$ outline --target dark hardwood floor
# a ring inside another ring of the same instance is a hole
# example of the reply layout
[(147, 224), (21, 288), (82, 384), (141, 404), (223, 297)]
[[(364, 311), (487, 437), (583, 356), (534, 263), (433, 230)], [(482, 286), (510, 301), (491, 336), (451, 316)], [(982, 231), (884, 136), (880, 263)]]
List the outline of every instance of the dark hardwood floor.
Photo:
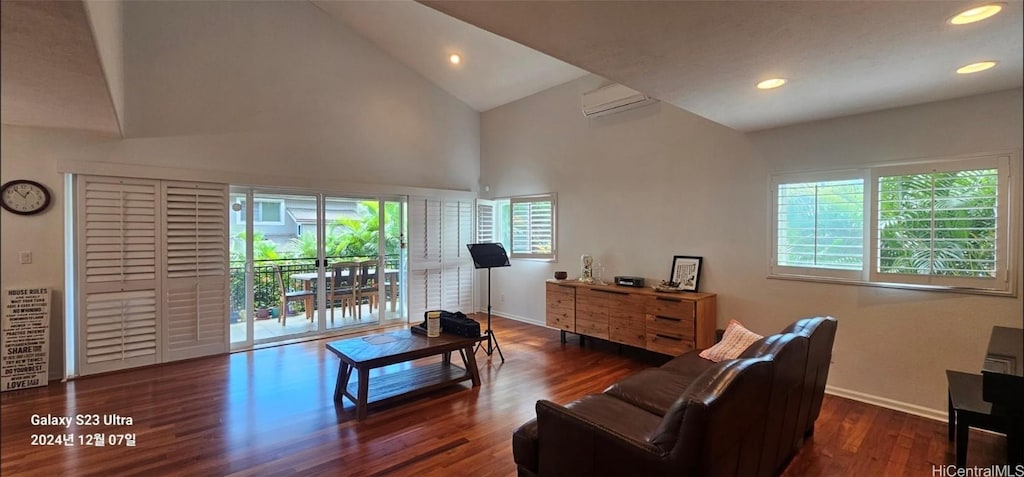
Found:
[[(507, 362), (478, 353), (483, 386), (471, 389), (467, 383), (372, 412), (365, 421), (356, 422), (352, 402), (339, 406), (331, 399), (339, 360), (324, 349), (324, 340), (289, 345), (93, 377), (0, 395), (2, 438), (0, 470), (1, 475), (334, 475), (357, 476), (390, 475), (514, 475), (510, 436), (516, 427), (534, 416), (534, 402), (540, 398), (564, 402), (598, 391), (632, 372), (661, 362), (664, 358), (629, 349), (618, 355), (616, 346), (590, 339), (582, 349), (575, 338), (561, 346), (557, 331), (495, 317), (494, 326)], [(932, 475), (932, 466), (953, 463), (952, 445), (945, 440), (946, 424), (827, 395), (816, 431), (789, 466), (785, 475)], [(136, 447), (32, 446), (32, 434), (135, 433)], [(968, 465), (989, 466), (1005, 459), (1005, 438), (976, 432), (971, 437)], [(116, 415), (132, 418), (132, 426), (114, 425), (60, 427), (31, 425), (33, 416)]]

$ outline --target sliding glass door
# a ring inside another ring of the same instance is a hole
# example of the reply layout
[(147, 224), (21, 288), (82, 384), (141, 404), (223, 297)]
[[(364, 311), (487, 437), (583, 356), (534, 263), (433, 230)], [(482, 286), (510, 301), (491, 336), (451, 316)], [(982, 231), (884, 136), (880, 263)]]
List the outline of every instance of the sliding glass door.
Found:
[(405, 274), (404, 235), (405, 198), (340, 196), (282, 191), (233, 188), (231, 198), (231, 334), (233, 347), (241, 348), (257, 344), (350, 328), (379, 326), (385, 322), (407, 321), (403, 286)]
[(328, 329), (380, 324), (387, 320), (405, 320), (404, 306), (400, 306), (403, 259), (402, 255), (403, 199), (385, 200), (378, 198), (333, 197), (324, 199), (325, 221), (325, 252), (327, 283)]

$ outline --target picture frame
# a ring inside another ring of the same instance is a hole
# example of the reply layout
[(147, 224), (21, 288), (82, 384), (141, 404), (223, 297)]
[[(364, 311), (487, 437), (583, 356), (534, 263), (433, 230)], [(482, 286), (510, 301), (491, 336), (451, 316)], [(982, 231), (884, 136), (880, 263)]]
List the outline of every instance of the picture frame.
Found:
[(691, 291), (695, 292), (698, 290), (702, 261), (702, 257), (690, 256), (678, 256), (674, 256), (670, 276), (670, 281), (679, 283), (679, 289), (685, 291)]

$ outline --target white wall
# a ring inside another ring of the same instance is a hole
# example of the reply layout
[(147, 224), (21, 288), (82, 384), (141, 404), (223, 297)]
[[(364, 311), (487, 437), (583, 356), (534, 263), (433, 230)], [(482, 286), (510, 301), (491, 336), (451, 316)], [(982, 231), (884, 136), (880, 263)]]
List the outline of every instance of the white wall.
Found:
[[(40, 217), (18, 217), (3, 211), (0, 275), (2, 287), (45, 285), (63, 291), (63, 178), (57, 168), (107, 167), (111, 174), (131, 175), (144, 168), (165, 168), (169, 177), (229, 181), (233, 183), (321, 188), (341, 192), (352, 189), (400, 192), (397, 186), (474, 191), (479, 175), (479, 114), (399, 63), (307, 2), (125, 2), (125, 139), (102, 138), (64, 131), (6, 126), (2, 128), (0, 175), (3, 181), (19, 178), (35, 179), (53, 190), (54, 206)], [(63, 310), (58, 299), (52, 326), (51, 378), (62, 374)], [(17, 253), (32, 250), (36, 259), (32, 265), (18, 265)]]
[[(829, 384), (837, 393), (848, 389), (855, 396), (933, 416), (945, 414), (945, 368), (979, 371), (992, 325), (1022, 326), (1022, 299), (851, 286), (767, 279), (768, 249), (768, 177), (770, 172), (827, 169), (882, 161), (1022, 148), (1021, 90), (1017, 90), (812, 123), (745, 135), (670, 106), (660, 105), (593, 120), (584, 119), (579, 112), (579, 93), (598, 85), (593, 77), (572, 82), (481, 114), (481, 186), (490, 186), (492, 196), (555, 191), (559, 201), (558, 263), (513, 261), (513, 267), (494, 271), (494, 312), (541, 323), (544, 316), (543, 280), (559, 269), (579, 276), (579, 254), (589, 252), (606, 265), (606, 275), (639, 275), (655, 281), (667, 278), (673, 254), (704, 256), (701, 290), (718, 294), (718, 327), (735, 317), (762, 334), (774, 333), (800, 317), (831, 314), (840, 320)], [(1016, 220), (1020, 221), (1020, 183), (1016, 190)]]

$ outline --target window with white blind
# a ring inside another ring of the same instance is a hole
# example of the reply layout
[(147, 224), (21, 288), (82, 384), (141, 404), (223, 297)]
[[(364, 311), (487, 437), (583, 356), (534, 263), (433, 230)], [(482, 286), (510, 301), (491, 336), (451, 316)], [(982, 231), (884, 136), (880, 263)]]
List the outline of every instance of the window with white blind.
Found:
[(1009, 271), (1016, 238), (1012, 237), (1007, 204), (1011, 178), (1009, 155), (953, 160), (874, 166), (860, 170), (819, 174), (780, 174), (772, 178), (772, 276), (835, 280), (934, 289), (944, 289), (1002, 294), (1015, 293), (1015, 285)]
[[(776, 185), (776, 227), (774, 237), (776, 241), (776, 268), (826, 275), (833, 277), (855, 278), (858, 272), (863, 269), (864, 249), (864, 180), (860, 178), (804, 180), (797, 182), (781, 183)], [(810, 272), (804, 269), (817, 269)]]
[(477, 241), (502, 243), (509, 252), (510, 258), (523, 258), (556, 260), (556, 195), (552, 193), (540, 195), (523, 196), (490, 200), (477, 200)]

